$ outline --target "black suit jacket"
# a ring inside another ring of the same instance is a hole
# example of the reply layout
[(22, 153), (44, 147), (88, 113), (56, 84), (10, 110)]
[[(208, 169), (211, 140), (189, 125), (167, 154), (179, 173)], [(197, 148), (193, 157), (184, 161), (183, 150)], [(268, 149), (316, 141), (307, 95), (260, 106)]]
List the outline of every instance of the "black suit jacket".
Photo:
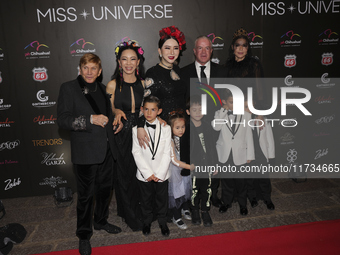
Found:
[[(113, 132), (112, 125), (113, 119), (110, 101), (110, 97), (106, 92), (106, 88), (102, 83), (98, 82), (98, 88), (105, 95), (106, 105), (106, 113), (101, 113), (109, 117), (109, 122), (104, 128), (90, 123), (90, 115), (96, 114), (89, 102), (83, 94), (77, 79), (70, 81), (62, 84), (60, 88), (57, 107), (57, 122), (60, 128), (72, 131), (71, 132), (71, 159), (73, 164), (99, 164), (104, 161), (108, 147), (108, 141), (113, 141)], [(74, 124), (76, 119), (81, 119), (84, 124), (77, 128)], [(116, 154), (114, 146), (109, 145), (114, 159)]]

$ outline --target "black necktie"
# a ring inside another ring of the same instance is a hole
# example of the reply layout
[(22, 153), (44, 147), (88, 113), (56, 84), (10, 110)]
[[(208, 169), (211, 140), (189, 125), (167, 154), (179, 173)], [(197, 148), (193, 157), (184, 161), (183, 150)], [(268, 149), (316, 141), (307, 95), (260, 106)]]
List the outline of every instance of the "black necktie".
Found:
[(233, 115), (233, 111), (228, 110), (227, 114), (229, 115)]
[(146, 126), (149, 127), (154, 128), (152, 129), (156, 129), (156, 124), (150, 124), (147, 122), (146, 121)]
[(206, 67), (207, 66), (200, 66), (201, 70), (201, 83), (207, 84), (207, 78), (205, 73), (204, 70)]

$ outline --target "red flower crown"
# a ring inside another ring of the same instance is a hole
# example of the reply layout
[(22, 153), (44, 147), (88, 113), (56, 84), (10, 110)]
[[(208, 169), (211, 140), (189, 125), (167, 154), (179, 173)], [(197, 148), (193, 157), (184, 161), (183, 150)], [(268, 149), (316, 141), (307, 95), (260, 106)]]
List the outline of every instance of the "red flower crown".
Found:
[(180, 31), (177, 27), (173, 26), (169, 26), (171, 27), (162, 28), (159, 32), (160, 38), (162, 40), (167, 37), (175, 37), (179, 44), (179, 49), (182, 50), (182, 45), (185, 45), (186, 43), (184, 33)]

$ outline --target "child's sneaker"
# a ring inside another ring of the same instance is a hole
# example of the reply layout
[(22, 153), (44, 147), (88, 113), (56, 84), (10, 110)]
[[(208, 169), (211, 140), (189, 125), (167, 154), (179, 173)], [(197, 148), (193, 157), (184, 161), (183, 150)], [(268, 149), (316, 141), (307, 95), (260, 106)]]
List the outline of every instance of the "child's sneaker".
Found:
[(184, 219), (188, 220), (192, 220), (192, 218), (190, 214), (190, 211), (188, 210), (184, 210), (182, 209), (181, 211), (182, 215), (184, 218)]
[(187, 229), (187, 225), (183, 222), (181, 218), (180, 218), (176, 220), (173, 218), (172, 220), (175, 225), (177, 225), (178, 228), (179, 226), (179, 228), (184, 230)]

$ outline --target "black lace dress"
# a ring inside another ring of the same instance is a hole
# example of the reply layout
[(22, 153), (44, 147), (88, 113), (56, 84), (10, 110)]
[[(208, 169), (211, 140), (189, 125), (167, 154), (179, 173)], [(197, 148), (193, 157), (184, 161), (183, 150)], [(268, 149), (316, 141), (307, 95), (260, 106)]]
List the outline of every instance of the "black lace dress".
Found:
[(180, 68), (176, 65), (173, 66), (173, 71), (177, 74), (175, 74), (168, 69), (165, 69), (158, 64), (148, 69), (146, 75), (147, 79), (152, 84), (149, 88), (152, 94), (160, 99), (162, 108), (162, 112), (160, 116), (163, 120), (167, 120), (169, 113), (175, 110), (185, 110), (185, 98), (186, 88), (180, 79)]
[[(139, 80), (134, 83), (129, 83), (123, 82), (121, 89), (117, 86), (115, 91), (114, 106), (122, 111), (126, 114), (127, 120), (121, 119), (124, 125), (122, 130), (114, 136), (114, 142), (118, 149), (118, 153), (117, 162), (114, 177), (114, 184), (117, 203), (117, 208), (118, 216), (122, 217), (130, 228), (134, 231), (141, 230), (142, 228), (141, 215), (139, 203), (139, 190), (136, 175), (137, 168), (132, 153), (132, 127), (136, 125), (139, 116), (140, 108), (143, 99), (144, 91), (143, 85)], [(132, 110), (132, 103), (134, 99), (134, 110)]]
[(238, 78), (234, 80), (245, 95), (248, 87), (253, 87), (254, 98), (258, 103), (258, 104), (263, 106), (265, 103), (265, 92), (263, 80), (259, 79), (253, 79), (256, 78), (263, 78), (263, 69), (261, 64), (257, 58), (253, 57), (246, 56), (242, 61), (237, 62), (234, 57), (230, 58), (226, 63), (227, 73), (227, 78)]

